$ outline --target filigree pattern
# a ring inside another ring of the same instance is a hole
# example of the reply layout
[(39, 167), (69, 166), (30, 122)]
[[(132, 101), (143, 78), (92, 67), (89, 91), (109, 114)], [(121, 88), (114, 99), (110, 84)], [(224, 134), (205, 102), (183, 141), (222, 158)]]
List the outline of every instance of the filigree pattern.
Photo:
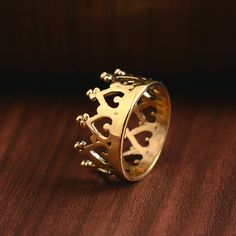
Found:
[[(147, 118), (144, 110), (151, 107), (156, 108), (159, 101), (156, 97), (152, 93), (147, 91), (143, 93), (143, 95), (138, 104), (133, 104), (140, 92), (146, 85), (151, 83), (151, 80), (139, 77), (135, 77), (117, 69), (114, 74), (102, 73), (100, 78), (106, 82), (111, 82), (109, 88), (102, 90), (96, 88), (88, 90), (87, 95), (91, 101), (96, 101), (100, 104), (97, 108), (97, 114), (91, 117), (86, 113), (77, 117), (78, 122), (82, 128), (87, 128), (91, 131), (90, 144), (88, 144), (84, 141), (76, 142), (75, 147), (80, 151), (86, 153), (89, 159), (81, 161), (81, 165), (95, 169), (105, 173), (119, 175), (118, 171), (112, 167), (117, 165), (117, 160), (119, 160), (121, 155), (123, 155), (125, 161), (130, 164), (136, 165), (142, 160), (142, 156), (147, 155), (150, 151), (149, 145), (151, 144), (153, 137), (156, 138), (158, 129), (156, 120), (161, 118), (161, 111), (157, 112), (153, 111), (149, 114), (154, 117), (154, 122), (150, 122)], [(137, 117), (139, 122), (137, 126), (131, 129), (127, 127), (124, 133), (124, 124), (130, 111), (130, 107), (134, 107), (133, 112)], [(148, 129), (150, 136), (144, 137), (145, 145), (137, 139), (137, 135), (142, 133)], [(129, 149), (123, 152), (121, 142), (123, 136), (125, 141), (127, 138), (131, 144)], [(117, 106), (112, 106), (108, 101), (110, 97)], [(103, 126), (97, 127), (96, 125), (97, 121), (102, 121)], [(128, 165), (124, 167), (129, 171)], [(111, 122), (107, 122), (108, 118)], [(106, 131), (107, 135), (104, 134)]]

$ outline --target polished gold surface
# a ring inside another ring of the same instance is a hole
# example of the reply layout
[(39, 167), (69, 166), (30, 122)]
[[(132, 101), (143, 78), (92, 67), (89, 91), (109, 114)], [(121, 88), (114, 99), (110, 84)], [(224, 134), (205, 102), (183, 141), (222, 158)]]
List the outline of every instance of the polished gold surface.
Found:
[(104, 90), (97, 88), (91, 89), (86, 93), (90, 100), (94, 101), (97, 100), (99, 104), (97, 110), (97, 114), (91, 117), (86, 113), (77, 117), (76, 119), (82, 128), (88, 128), (91, 133), (90, 142), (88, 145), (86, 141), (80, 141), (75, 144), (76, 149), (87, 154), (88, 159), (81, 162), (81, 165), (95, 169), (101, 172), (118, 176), (130, 181), (136, 181), (141, 179), (149, 173), (158, 159), (165, 141), (169, 125), (171, 109), (169, 96), (166, 87), (160, 82), (155, 81), (146, 78), (133, 76), (118, 69), (112, 74), (102, 73), (100, 77), (103, 81), (111, 83), (109, 88)]

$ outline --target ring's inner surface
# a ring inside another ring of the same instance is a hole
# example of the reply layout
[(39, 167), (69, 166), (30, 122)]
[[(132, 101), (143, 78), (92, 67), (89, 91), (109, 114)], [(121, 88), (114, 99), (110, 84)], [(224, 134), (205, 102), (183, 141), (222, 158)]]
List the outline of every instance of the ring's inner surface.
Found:
[(157, 160), (162, 149), (167, 133), (169, 123), (170, 111), (170, 104), (168, 95), (166, 89), (161, 85), (152, 85), (145, 91), (141, 97), (136, 103), (130, 116), (126, 129), (124, 136), (123, 149), (123, 156), (122, 163), (127, 176), (132, 179), (134, 179), (146, 174), (153, 166)]

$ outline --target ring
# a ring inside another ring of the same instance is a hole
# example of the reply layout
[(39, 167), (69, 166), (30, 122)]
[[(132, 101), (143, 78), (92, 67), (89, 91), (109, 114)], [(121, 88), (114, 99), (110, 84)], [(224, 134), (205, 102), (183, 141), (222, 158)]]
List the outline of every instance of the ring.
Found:
[(97, 170), (103, 173), (114, 175), (130, 181), (137, 181), (142, 179), (152, 170), (160, 155), (166, 138), (169, 126), (171, 113), (171, 107), (169, 95), (167, 89), (161, 82), (146, 78), (127, 74), (119, 69), (116, 69), (113, 75), (103, 72), (100, 77), (105, 82), (110, 82), (109, 88), (102, 90), (96, 88), (88, 90), (86, 94), (90, 100), (98, 102), (96, 114), (90, 117), (87, 113), (78, 116), (76, 120), (82, 128), (88, 128), (91, 134), (89, 144), (85, 141), (79, 141), (74, 146), (78, 151), (86, 153), (87, 159), (82, 161), (80, 165)]

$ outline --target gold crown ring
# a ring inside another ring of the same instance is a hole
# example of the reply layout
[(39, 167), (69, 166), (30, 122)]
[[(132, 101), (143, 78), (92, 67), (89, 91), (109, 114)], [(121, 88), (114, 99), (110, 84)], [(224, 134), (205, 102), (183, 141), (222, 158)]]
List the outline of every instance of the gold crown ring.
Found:
[(75, 144), (75, 148), (87, 155), (87, 160), (82, 160), (81, 165), (95, 169), (103, 173), (114, 175), (125, 179), (129, 181), (136, 181), (140, 180), (150, 173), (158, 159), (162, 150), (167, 134), (170, 121), (171, 109), (169, 94), (165, 86), (160, 82), (147, 78), (134, 76), (117, 69), (114, 74), (110, 74), (103, 72), (100, 77), (103, 81), (111, 83), (108, 89), (102, 90), (98, 88), (90, 89), (86, 94), (90, 100), (98, 102), (97, 113), (90, 117), (87, 113), (78, 116), (76, 120), (82, 128), (88, 128), (91, 133), (90, 142), (88, 145), (86, 141), (80, 141)]

